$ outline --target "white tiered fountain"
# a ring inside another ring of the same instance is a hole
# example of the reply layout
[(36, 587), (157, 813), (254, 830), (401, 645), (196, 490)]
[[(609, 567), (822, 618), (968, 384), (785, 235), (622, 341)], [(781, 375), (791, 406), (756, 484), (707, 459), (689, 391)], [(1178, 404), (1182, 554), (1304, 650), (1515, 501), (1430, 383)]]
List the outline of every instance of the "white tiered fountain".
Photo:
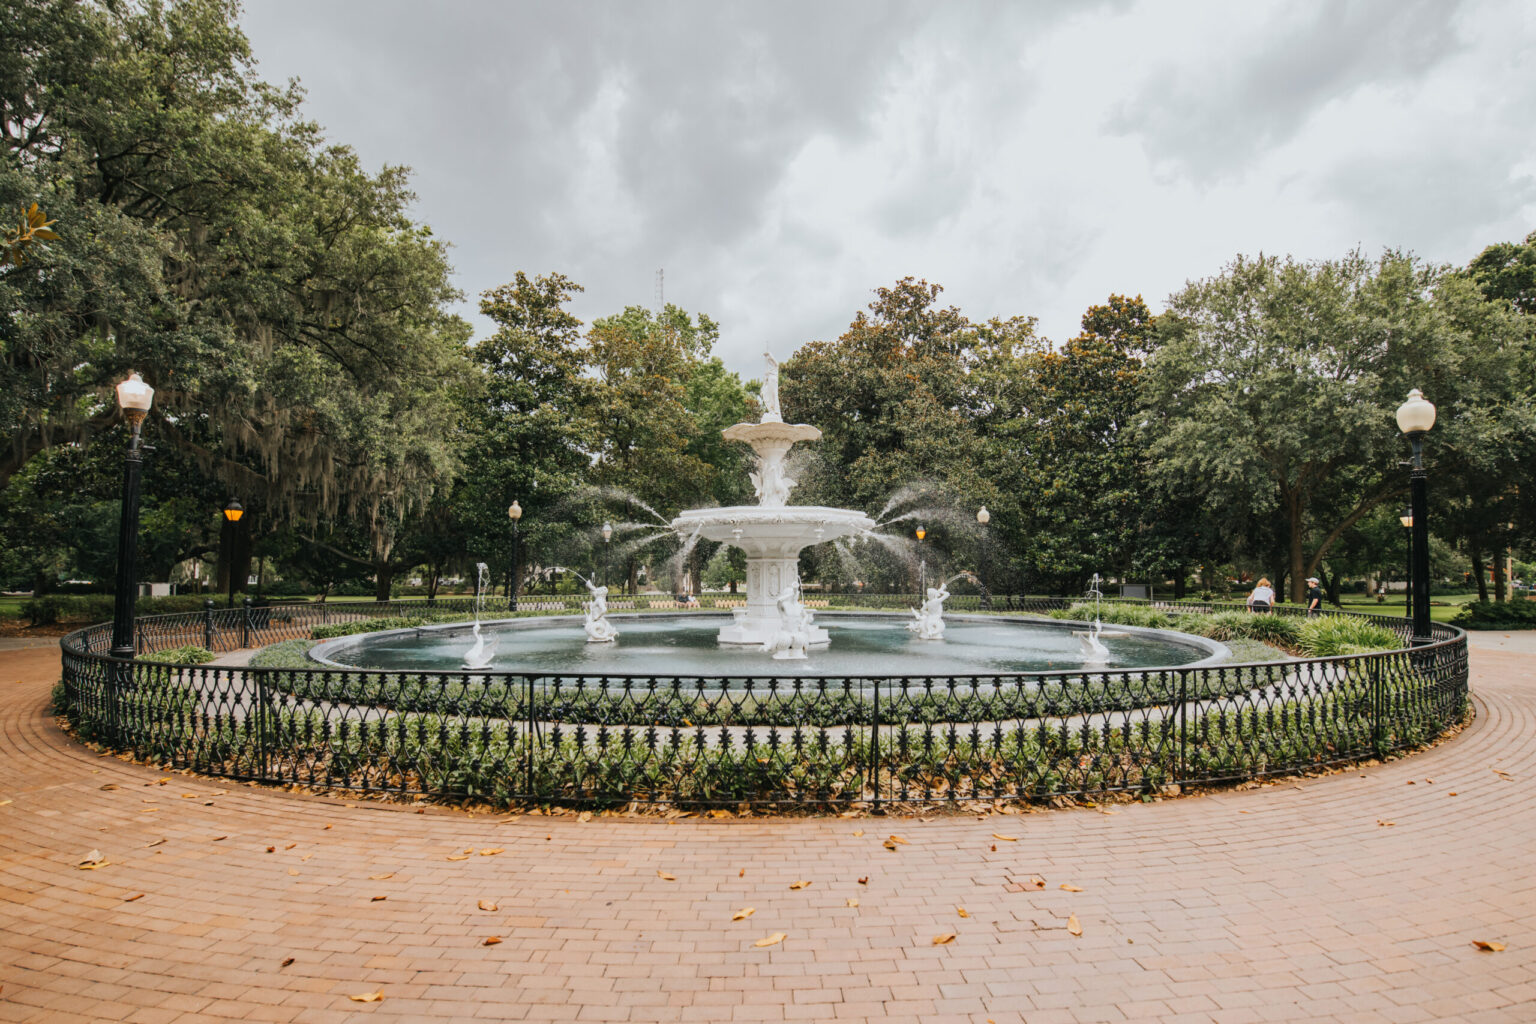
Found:
[[(772, 643), (782, 627), (777, 601), (789, 586), (798, 587), (798, 556), (802, 548), (873, 530), (877, 523), (859, 511), (815, 506), (787, 506), (787, 496), (797, 482), (785, 475), (784, 460), (794, 443), (819, 439), (822, 431), (811, 425), (784, 423), (779, 407), (777, 362), (767, 354), (768, 369), (762, 391), (764, 413), (758, 423), (739, 422), (723, 431), (724, 438), (748, 442), (758, 457), (758, 469), (750, 476), (760, 502), (756, 505), (686, 510), (669, 524), (685, 540), (698, 536), (739, 547), (747, 553), (746, 609), (737, 609), (733, 622), (718, 633), (720, 644), (759, 646)], [(828, 643), (827, 631), (810, 624), (806, 628), (808, 647)]]

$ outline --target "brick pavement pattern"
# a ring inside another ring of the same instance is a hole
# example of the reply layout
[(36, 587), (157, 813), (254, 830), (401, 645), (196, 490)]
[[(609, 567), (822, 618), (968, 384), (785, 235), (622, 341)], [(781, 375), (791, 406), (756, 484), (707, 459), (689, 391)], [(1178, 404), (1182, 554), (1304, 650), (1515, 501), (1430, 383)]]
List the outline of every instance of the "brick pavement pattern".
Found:
[[(306, 796), (163, 773), (90, 752), (60, 732), (45, 708), (58, 650), (0, 651), (0, 1021), (547, 1021), (723, 1021), (840, 1020), (1006, 1022), (1533, 1022), (1536, 1007), (1536, 634), (1473, 636), (1476, 724), (1435, 750), (1355, 772), (1156, 803), (988, 817), (681, 820), (485, 816)], [(109, 863), (93, 871), (76, 867), (94, 849)], [(1504, 952), (1479, 952), (1474, 939), (1506, 943)], [(888, 852), (881, 842), (893, 832), (910, 841)], [(754, 944), (782, 931), (779, 945)]]

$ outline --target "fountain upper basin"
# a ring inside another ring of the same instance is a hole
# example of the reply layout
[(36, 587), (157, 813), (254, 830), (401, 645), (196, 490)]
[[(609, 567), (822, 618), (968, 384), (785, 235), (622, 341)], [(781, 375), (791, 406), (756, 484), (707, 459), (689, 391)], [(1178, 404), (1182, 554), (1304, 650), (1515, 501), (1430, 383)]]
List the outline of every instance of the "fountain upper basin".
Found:
[(796, 557), (802, 548), (873, 530), (876, 525), (872, 519), (859, 511), (817, 506), (734, 506), (720, 508), (687, 510), (672, 521), (671, 528), (685, 538), (696, 534), (712, 541), (724, 542), (743, 549), (751, 557)]

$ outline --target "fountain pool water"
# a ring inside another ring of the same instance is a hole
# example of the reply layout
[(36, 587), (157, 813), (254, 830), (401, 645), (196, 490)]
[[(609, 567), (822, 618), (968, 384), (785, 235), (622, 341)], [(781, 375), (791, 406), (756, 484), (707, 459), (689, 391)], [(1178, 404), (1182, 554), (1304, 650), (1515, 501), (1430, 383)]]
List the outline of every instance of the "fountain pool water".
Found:
[[(821, 612), (818, 618), (832, 638), (829, 646), (805, 660), (770, 660), (757, 648), (719, 646), (716, 634), (730, 619), (711, 614), (624, 615), (620, 635), (613, 643), (585, 644), (580, 616), (508, 621), (481, 627), (500, 640), (491, 672), (567, 673), (689, 678), (758, 676), (889, 677), (990, 675), (1037, 671), (1075, 672), (1083, 668), (1083, 657), (1071, 623), (978, 616), (949, 616), (943, 643), (925, 642), (906, 629), (911, 615)], [(360, 668), (383, 668), (452, 673), (460, 669), (466, 623), (339, 638), (316, 646), (311, 655), (325, 664)], [(1109, 642), (1106, 668), (1189, 666), (1222, 659), (1228, 653), (1222, 645), (1201, 638), (1130, 628)]]

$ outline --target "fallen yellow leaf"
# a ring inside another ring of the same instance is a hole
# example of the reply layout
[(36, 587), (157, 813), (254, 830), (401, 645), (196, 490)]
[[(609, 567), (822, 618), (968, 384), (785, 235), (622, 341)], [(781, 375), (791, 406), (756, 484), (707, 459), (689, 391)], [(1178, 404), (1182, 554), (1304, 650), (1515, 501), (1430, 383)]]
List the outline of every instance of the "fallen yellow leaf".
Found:
[(861, 837), (865, 834), (865, 830), (859, 829), (861, 830), (856, 830), (851, 834), (855, 837)]
[(755, 908), (751, 907), (745, 907), (733, 914), (732, 919), (734, 921), (742, 920), (752, 916), (755, 912)]
[(675, 881), (677, 876), (664, 871), (658, 870), (657, 873), (658, 878), (669, 881)]
[(359, 994), (350, 994), (348, 997), (351, 1001), (369, 1003), (382, 1002), (384, 998), (382, 991), (375, 991), (375, 992)]
[(1026, 890), (1044, 890), (1046, 882), (1044, 878), (1037, 875), (1032, 875), (1022, 884)]
[(375, 902), (387, 900), (387, 895), (376, 895), (371, 897), (371, 901)]
[(1082, 933), (1082, 927), (1077, 916), (1074, 914), (1069, 916), (1067, 925), (1067, 929), (1072, 935), (1081, 937)]
[(489, 936), (483, 940), (482, 945), (489, 946), (499, 944), (504, 940), (497, 936)]
[(754, 944), (755, 947), (766, 947), (776, 945), (782, 942), (786, 937), (785, 933), (779, 932), (758, 940)]
[(590, 822), (592, 818), (592, 813), (589, 811), (583, 811), (578, 816), (578, 821), (583, 823)]
[(798, 890), (806, 888), (812, 884), (811, 881), (805, 880), (797, 880), (789, 885), (790, 890)]
[(297, 876), (301, 872), (296, 868), (291, 867), (287, 869), (288, 875), (293, 876)]
[(486, 848), (479, 851), (480, 856), (493, 856), (505, 852), (503, 848)]
[(863, 876), (865, 877), (861, 877), (856, 881), (861, 885), (868, 885), (868, 876)]
[(932, 945), (937, 945), (948, 944), (954, 941), (958, 933), (948, 932), (934, 936), (932, 940)]
[(846, 901), (845, 905), (849, 907), (858, 907), (860, 904), (858, 898), (854, 897), (849, 897)]
[(391, 878), (395, 875), (392, 871), (391, 873), (378, 874), (369, 876), (369, 880), (386, 880)]
[(1473, 945), (1480, 950), (1492, 952), (1500, 952), (1505, 950), (1506, 946), (1502, 943), (1486, 940), (1473, 940)]
[(967, 910), (963, 907), (956, 906), (957, 915), (962, 918), (969, 918), (970, 916)]
[(449, 855), (446, 859), (449, 861), (465, 861), (469, 859), (468, 855), (458, 854), (460, 855)]
[(892, 835), (888, 837), (888, 841), (894, 843), (904, 845), (910, 845), (906, 839), (898, 835)]
[(145, 893), (139, 892), (123, 897), (123, 902), (131, 902), (136, 901), (144, 897)]
[(993, 833), (993, 838), (1001, 841), (1014, 842), (1018, 842), (1018, 837), (1015, 836)]
[(1061, 890), (1069, 892), (1081, 892), (1085, 890), (1069, 883), (1062, 883), (1059, 887)]
[(1391, 827), (1395, 825), (1395, 822), (1378, 818), (1377, 823), (1378, 827)]
[(498, 905), (492, 900), (482, 899), (477, 902), (478, 909), (489, 912), (493, 912), (499, 909)]

